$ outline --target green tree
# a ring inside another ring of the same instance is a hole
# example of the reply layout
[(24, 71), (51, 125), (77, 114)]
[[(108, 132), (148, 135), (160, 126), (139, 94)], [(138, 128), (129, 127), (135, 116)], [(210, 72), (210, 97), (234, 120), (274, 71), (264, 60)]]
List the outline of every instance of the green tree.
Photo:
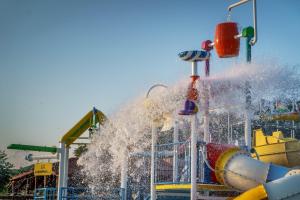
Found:
[(8, 183), (10, 178), (12, 174), (12, 171), (13, 165), (7, 161), (7, 154), (3, 151), (0, 150), (0, 192), (4, 191), (6, 188), (7, 183)]
[(88, 150), (87, 146), (85, 144), (83, 145), (79, 145), (74, 151), (74, 155), (77, 157), (79, 157)]

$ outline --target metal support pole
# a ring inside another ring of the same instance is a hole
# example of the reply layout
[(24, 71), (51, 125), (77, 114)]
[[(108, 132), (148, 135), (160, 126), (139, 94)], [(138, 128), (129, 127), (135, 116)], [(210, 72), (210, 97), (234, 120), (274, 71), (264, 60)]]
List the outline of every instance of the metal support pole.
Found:
[(62, 193), (62, 189), (60, 188), (65, 187), (65, 180), (64, 182), (65, 177), (64, 173), (65, 159), (65, 150), (66, 152), (65, 147), (66, 149), (65, 144), (66, 143), (62, 142), (60, 144), (60, 150), (59, 154), (60, 152), (59, 159), (59, 179), (57, 193), (57, 200), (60, 200), (60, 197)]
[(197, 198), (197, 138), (196, 129), (197, 117), (196, 115), (192, 115), (191, 118), (191, 176), (191, 200), (196, 200)]
[(251, 136), (252, 132), (251, 127), (251, 117), (250, 115), (251, 99), (250, 85), (249, 81), (246, 81), (245, 86), (246, 106), (245, 104), (245, 125), (244, 129), (245, 145), (250, 150), (252, 147), (252, 141)]
[(173, 182), (177, 182), (178, 176), (178, 141), (179, 143), (178, 138), (178, 131), (179, 133), (178, 126), (178, 122), (176, 119), (174, 122), (173, 144), (174, 142), (173, 157)]
[(209, 94), (208, 90), (207, 85), (205, 85), (204, 104), (205, 104), (204, 107), (204, 114), (203, 118), (204, 122), (204, 142), (209, 143), (210, 141), (209, 124)]
[(252, 37), (247, 37), (246, 40), (246, 54), (247, 62), (250, 63), (251, 61), (251, 41)]
[(126, 200), (127, 198), (127, 186), (128, 174), (127, 176), (128, 170), (128, 153), (127, 149), (125, 149), (123, 155), (122, 167), (121, 172), (121, 200)]
[(293, 126), (292, 131), (292, 137), (294, 140), (295, 136), (295, 121), (292, 121), (292, 128)]
[[(251, 82), (247, 81), (245, 83), (245, 94), (246, 98), (245, 115), (245, 127), (244, 131), (245, 137), (245, 144), (249, 150), (252, 148), (252, 139), (251, 120), (250, 112), (251, 102), (251, 93), (250, 89), (251, 89), (250, 83)], [(246, 55), (247, 63), (251, 63), (251, 42), (252, 36), (247, 36), (246, 41)], [(252, 0), (254, 1), (256, 0)]]
[(228, 110), (228, 112), (227, 115), (228, 113), (227, 120), (227, 143), (230, 144), (231, 143), (230, 136), (230, 114)]
[(198, 76), (197, 67), (197, 63), (198, 62), (194, 61), (192, 63), (192, 76)]
[[(204, 142), (209, 143), (211, 140), (209, 130), (209, 93), (208, 80), (206, 80), (204, 87), (204, 119), (203, 117), (204, 123)], [(208, 58), (205, 62), (205, 76), (208, 77), (209, 77), (210, 73), (210, 62)]]
[(155, 167), (156, 151), (155, 147), (157, 143), (157, 131), (158, 133), (157, 126), (157, 125), (154, 121), (152, 124), (152, 137), (151, 154), (151, 200), (156, 200), (156, 196), (155, 181)]
[(233, 144), (233, 125), (231, 125), (230, 130), (230, 139), (231, 143), (229, 144)]
[(69, 147), (66, 147), (65, 150), (65, 155), (64, 160), (65, 158), (64, 173), (64, 187), (67, 187), (68, 185), (68, 175), (69, 159)]

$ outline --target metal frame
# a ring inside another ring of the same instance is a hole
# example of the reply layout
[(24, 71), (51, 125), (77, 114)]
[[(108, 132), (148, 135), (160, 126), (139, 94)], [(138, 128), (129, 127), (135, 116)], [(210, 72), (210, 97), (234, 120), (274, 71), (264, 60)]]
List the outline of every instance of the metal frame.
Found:
[[(258, 39), (257, 28), (257, 13), (256, 0), (252, 0), (253, 3), (253, 8), (252, 6), (253, 12), (253, 20), (254, 32), (254, 36), (251, 40), (250, 42), (251, 46), (254, 46)], [(242, 0), (238, 2), (230, 5), (228, 8), (229, 13), (233, 8), (234, 8), (244, 4), (250, 2), (251, 0)]]

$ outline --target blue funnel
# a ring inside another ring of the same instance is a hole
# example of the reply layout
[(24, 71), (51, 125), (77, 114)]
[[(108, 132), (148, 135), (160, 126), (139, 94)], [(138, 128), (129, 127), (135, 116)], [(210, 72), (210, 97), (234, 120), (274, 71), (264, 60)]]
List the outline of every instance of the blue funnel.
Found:
[(182, 110), (177, 114), (182, 115), (193, 115), (197, 113), (198, 112), (198, 108), (194, 102), (190, 100), (186, 100), (185, 103), (185, 105), (184, 110)]

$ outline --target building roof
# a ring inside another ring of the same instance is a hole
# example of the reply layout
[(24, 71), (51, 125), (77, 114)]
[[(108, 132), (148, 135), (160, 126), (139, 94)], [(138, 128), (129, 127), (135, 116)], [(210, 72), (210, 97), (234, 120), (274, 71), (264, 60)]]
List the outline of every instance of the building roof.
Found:
[[(69, 175), (70, 175), (77, 172), (76, 171), (79, 169), (79, 165), (78, 167), (77, 162), (78, 158), (74, 157), (69, 159)], [(21, 179), (27, 176), (34, 176), (33, 164), (32, 167), (29, 168), (29, 170), (16, 175), (11, 178), (11, 181), (13, 181)], [(53, 162), (53, 171), (52, 175), (56, 175), (56, 177), (59, 173), (59, 162), (55, 162), (54, 164)]]

